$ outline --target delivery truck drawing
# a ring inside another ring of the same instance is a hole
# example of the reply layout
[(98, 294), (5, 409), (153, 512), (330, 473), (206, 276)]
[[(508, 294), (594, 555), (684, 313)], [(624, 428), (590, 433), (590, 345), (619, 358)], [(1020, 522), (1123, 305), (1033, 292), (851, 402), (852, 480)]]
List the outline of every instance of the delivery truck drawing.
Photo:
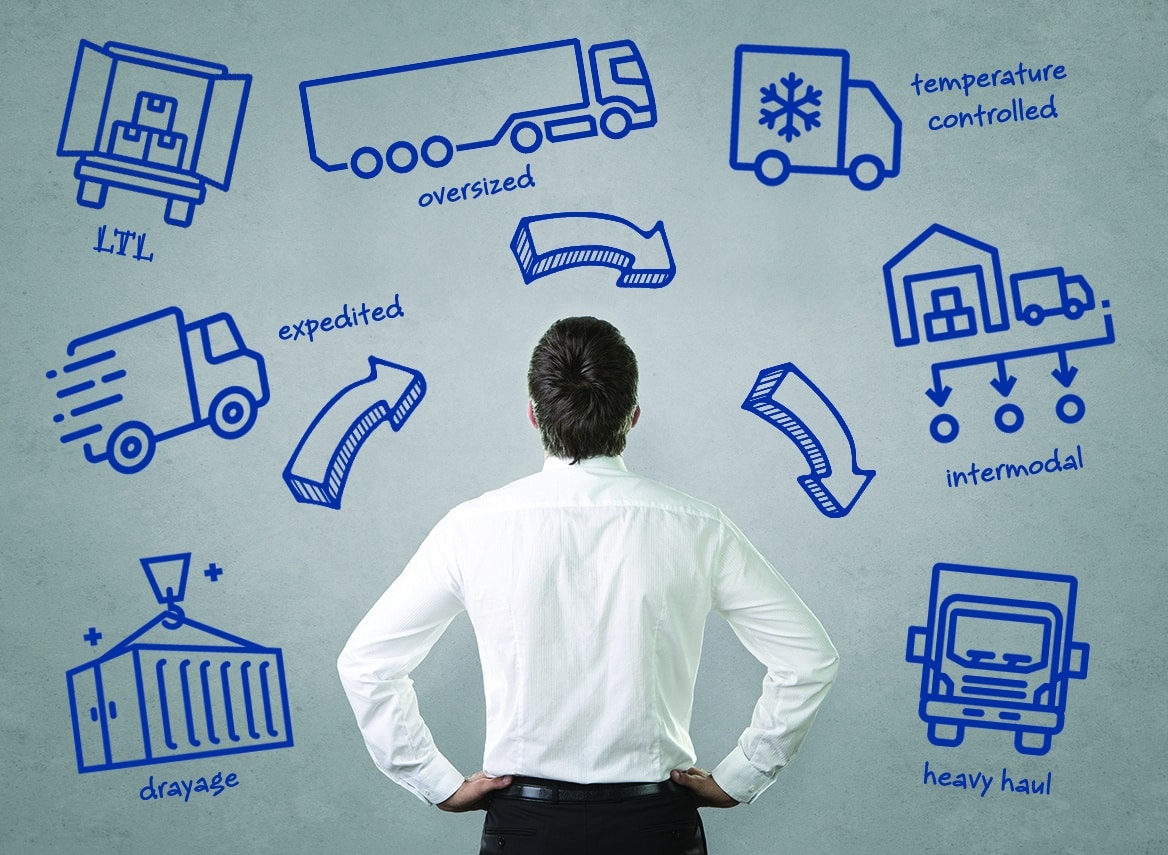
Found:
[(434, 169), (448, 165), (456, 152), (495, 146), (505, 138), (523, 155), (536, 151), (544, 141), (557, 142), (603, 135), (620, 140), (632, 130), (655, 126), (657, 119), (652, 87), (640, 53), (633, 41), (621, 40), (590, 46), (586, 65), (579, 38), (545, 43), (304, 81), (299, 87), (311, 161), (327, 172), (348, 169), (361, 178), (372, 179), (386, 167), (397, 173), (408, 173), (421, 161)]
[(81, 774), (138, 766), (293, 746), (288, 697), (281, 649), (258, 644), (189, 618), (182, 608), (191, 552), (139, 559), (163, 611), (96, 659), (66, 671), (77, 767)]
[(229, 189), (251, 79), (250, 75), (230, 74), (224, 65), (114, 42), (100, 46), (84, 40), (80, 41), (57, 151), (58, 156), (79, 158), (74, 173), (79, 180), (77, 202), (85, 207), (102, 208), (110, 186), (166, 198), (165, 221), (174, 226), (189, 227), (195, 206), (204, 202), (207, 186)]
[(252, 428), (259, 408), (268, 402), (269, 393), (263, 357), (245, 346), (231, 315), (221, 313), (187, 324), (179, 308), (171, 307), (77, 338), (67, 346), (68, 361), (60, 371), (47, 371), (48, 379), (62, 382), (55, 396), (65, 409), (55, 415), (53, 421), (65, 428), (61, 443), (82, 441), (86, 459), (93, 464), (107, 460), (118, 473), (133, 474), (148, 466), (158, 442), (207, 425), (224, 440), (241, 437)]
[(874, 82), (849, 78), (849, 52), (840, 49), (742, 44), (735, 51), (733, 97), (730, 142), (730, 164), (733, 169), (753, 171), (758, 180), (769, 187), (781, 184), (793, 173), (847, 175), (857, 188), (870, 191), (899, 173), (902, 122)]
[(1069, 680), (1086, 678), (1090, 645), (1073, 639), (1077, 580), (1067, 575), (938, 563), (933, 569), (927, 625), (909, 627), (906, 661), (922, 665), (919, 716), (928, 725), (928, 741), (937, 746), (959, 746), (967, 726), (1013, 731), (1016, 752), (1041, 756), (1050, 750), (1052, 737), (1063, 730)]
[(1040, 325), (1045, 318), (1055, 315), (1063, 315), (1073, 321), (1095, 307), (1093, 291), (1082, 275), (1066, 275), (1062, 266), (1012, 274), (1010, 279), (1014, 310), (1017, 318), (1032, 326)]

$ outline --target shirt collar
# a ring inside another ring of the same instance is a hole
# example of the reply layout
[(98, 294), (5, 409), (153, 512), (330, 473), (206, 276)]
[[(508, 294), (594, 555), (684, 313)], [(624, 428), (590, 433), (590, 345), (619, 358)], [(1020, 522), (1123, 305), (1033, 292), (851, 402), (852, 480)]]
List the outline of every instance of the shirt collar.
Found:
[(545, 458), (542, 471), (550, 471), (571, 468), (575, 469), (628, 471), (622, 457), (618, 456), (601, 456), (583, 459), (573, 465), (570, 459), (551, 456)]

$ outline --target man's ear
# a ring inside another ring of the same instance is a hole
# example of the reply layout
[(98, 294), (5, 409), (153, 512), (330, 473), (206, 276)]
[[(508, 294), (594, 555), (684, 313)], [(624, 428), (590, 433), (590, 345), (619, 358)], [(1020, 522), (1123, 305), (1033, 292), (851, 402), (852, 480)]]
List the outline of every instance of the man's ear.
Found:
[(635, 427), (639, 419), (641, 413), (641, 409), (638, 404), (635, 408), (630, 425), (630, 430)]
[(528, 419), (533, 428), (538, 429), (539, 428), (534, 411), (534, 407), (533, 402), (529, 400), (527, 410)]

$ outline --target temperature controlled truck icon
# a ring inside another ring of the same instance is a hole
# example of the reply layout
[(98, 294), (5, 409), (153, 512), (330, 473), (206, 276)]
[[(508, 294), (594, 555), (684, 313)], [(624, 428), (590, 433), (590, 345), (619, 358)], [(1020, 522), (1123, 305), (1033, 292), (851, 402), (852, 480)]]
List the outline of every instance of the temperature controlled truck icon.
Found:
[(730, 164), (733, 169), (753, 171), (758, 180), (769, 187), (781, 184), (793, 173), (848, 175), (855, 187), (869, 191), (899, 174), (902, 122), (874, 82), (849, 78), (849, 52), (838, 49), (742, 44), (735, 51), (733, 97), (730, 140)]
[(304, 81), (299, 85), (310, 159), (326, 172), (348, 169), (361, 178), (372, 179), (384, 169), (403, 174), (413, 170), (420, 160), (434, 169), (448, 165), (456, 152), (496, 146), (506, 137), (516, 151), (526, 154), (536, 151), (544, 140), (559, 142), (604, 134), (613, 140), (657, 123), (656, 107), (648, 74), (637, 46), (629, 39), (591, 45), (586, 64), (579, 39), (571, 39)]
[(246, 347), (230, 314), (221, 313), (187, 324), (179, 308), (171, 307), (74, 339), (67, 347), (68, 361), (60, 371), (47, 371), (47, 378), (63, 383), (55, 395), (65, 408), (53, 420), (67, 429), (60, 439), (63, 444), (83, 440), (85, 457), (91, 464), (107, 460), (116, 471), (126, 474), (136, 473), (150, 464), (158, 442), (207, 425), (223, 439), (236, 439), (253, 427), (258, 409), (269, 401), (269, 393), (263, 357)]
[(927, 626), (909, 627), (906, 661), (922, 665), (919, 717), (928, 724), (928, 740), (936, 746), (955, 746), (962, 743), (967, 726), (1012, 731), (1017, 752), (1041, 756), (1050, 750), (1052, 737), (1063, 730), (1069, 680), (1086, 678), (1090, 645), (1073, 640), (1077, 580), (1067, 575), (943, 564), (933, 567)]
[(79, 47), (57, 151), (58, 156), (79, 158), (74, 173), (80, 181), (77, 200), (81, 206), (103, 208), (109, 186), (166, 198), (165, 222), (182, 227), (191, 225), (194, 207), (204, 201), (207, 185), (226, 191), (229, 187), (250, 84), (251, 75), (230, 74), (224, 65), (114, 42), (101, 46), (82, 40)]

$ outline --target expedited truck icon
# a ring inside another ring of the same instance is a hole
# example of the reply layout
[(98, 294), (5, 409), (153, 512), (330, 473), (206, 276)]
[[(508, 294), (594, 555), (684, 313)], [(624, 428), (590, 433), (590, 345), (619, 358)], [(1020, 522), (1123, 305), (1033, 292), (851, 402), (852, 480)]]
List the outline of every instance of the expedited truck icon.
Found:
[(753, 171), (760, 182), (771, 187), (781, 184), (793, 173), (847, 175), (858, 189), (873, 190), (886, 179), (899, 175), (902, 122), (874, 82), (849, 78), (849, 52), (838, 49), (742, 44), (735, 51), (733, 99), (730, 141), (730, 164), (733, 169)]
[(83, 440), (85, 457), (91, 463), (107, 462), (118, 472), (131, 475), (149, 465), (158, 442), (207, 425), (224, 440), (241, 437), (252, 428), (259, 408), (268, 402), (269, 393), (263, 356), (246, 347), (231, 315), (221, 313), (187, 324), (179, 308), (171, 307), (75, 339), (67, 346), (68, 361), (60, 371), (47, 371), (48, 379), (62, 382), (55, 396), (66, 408), (56, 414), (53, 421), (67, 428), (59, 440), (64, 444)]
[(78, 204), (100, 209), (105, 203), (109, 186), (166, 198), (165, 222), (185, 228), (191, 224), (194, 207), (204, 201), (207, 185), (226, 191), (229, 187), (250, 84), (251, 75), (230, 74), (219, 64), (114, 42), (101, 46), (82, 40), (79, 47), (57, 151), (58, 156), (79, 158), (74, 173), (79, 180)]
[(1013, 731), (1016, 752), (1039, 756), (1048, 753), (1053, 736), (1064, 728), (1069, 680), (1086, 678), (1090, 645), (1074, 640), (1077, 579), (1065, 575), (937, 563), (933, 569), (927, 625), (909, 627), (906, 661), (922, 665), (919, 717), (928, 724), (928, 741), (937, 746), (959, 746), (967, 726)]
[(649, 77), (639, 51), (633, 41), (621, 40), (590, 46), (585, 63), (580, 39), (564, 40), (310, 80), (299, 84), (310, 159), (326, 172), (350, 169), (359, 177), (370, 180), (386, 167), (394, 173), (410, 173), (420, 161), (435, 169), (448, 165), (456, 152), (495, 146), (506, 137), (515, 150), (528, 155), (544, 143), (581, 139), (602, 133), (613, 140), (657, 123), (656, 107)]

